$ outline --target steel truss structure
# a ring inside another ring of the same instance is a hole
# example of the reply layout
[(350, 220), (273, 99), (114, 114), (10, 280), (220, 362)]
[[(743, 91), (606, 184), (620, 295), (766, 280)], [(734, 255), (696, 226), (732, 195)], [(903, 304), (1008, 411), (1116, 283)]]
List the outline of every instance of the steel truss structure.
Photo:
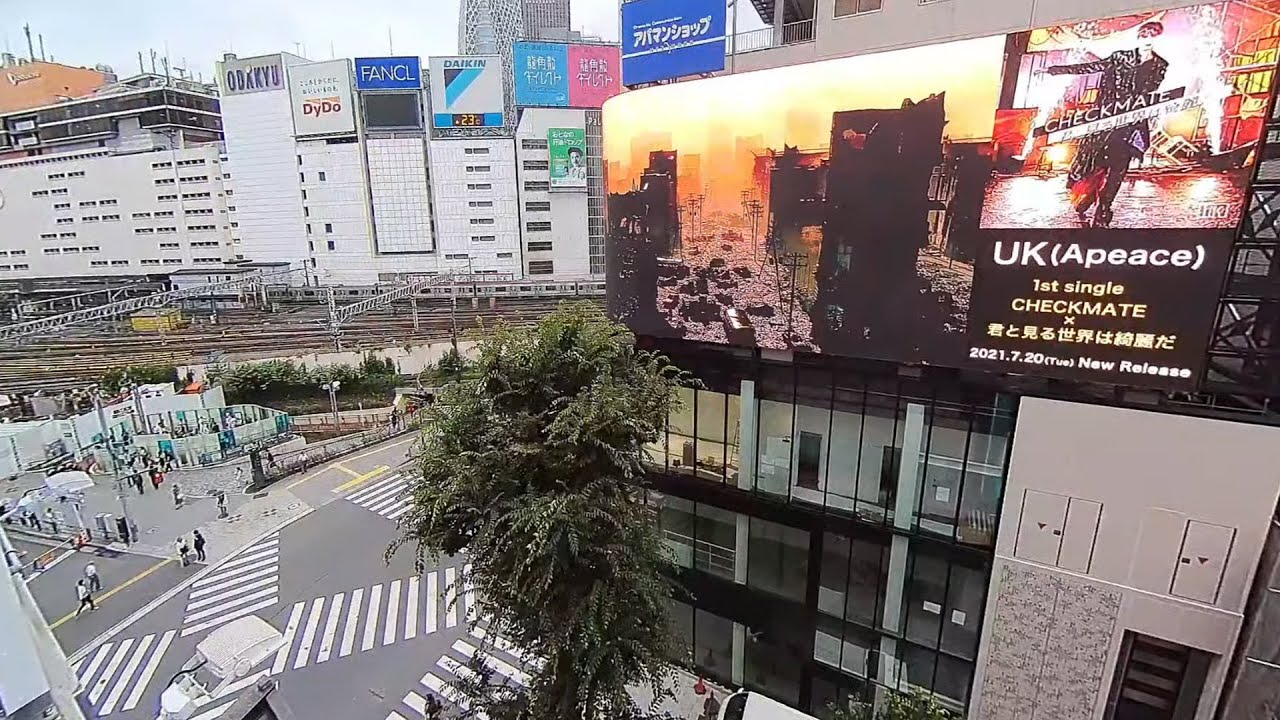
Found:
[(0, 326), (0, 341), (11, 340), (61, 329), (82, 323), (113, 318), (146, 308), (161, 307), (173, 301), (206, 295), (218, 291), (259, 285), (269, 278), (281, 278), (298, 271), (293, 269), (268, 273), (257, 273), (234, 279), (157, 293), (143, 297), (125, 300), (48, 317), (4, 326)]
[(1280, 110), (1273, 101), (1256, 178), (1234, 247), (1224, 291), (1218, 305), (1217, 318), (1210, 344), (1208, 368), (1202, 387), (1212, 405), (1229, 406), (1261, 412), (1273, 412), (1280, 409), (1280, 250)]
[(415, 301), (413, 308), (416, 323), (416, 296), (422, 290), (429, 287), (444, 285), (455, 285), (457, 278), (452, 274), (437, 275), (422, 277), (383, 293), (351, 304), (341, 306), (337, 306), (333, 287), (327, 288), (327, 297), (329, 316), (328, 321), (321, 321), (326, 327), (336, 350), (341, 350), (342, 326), (357, 316), (404, 299)]

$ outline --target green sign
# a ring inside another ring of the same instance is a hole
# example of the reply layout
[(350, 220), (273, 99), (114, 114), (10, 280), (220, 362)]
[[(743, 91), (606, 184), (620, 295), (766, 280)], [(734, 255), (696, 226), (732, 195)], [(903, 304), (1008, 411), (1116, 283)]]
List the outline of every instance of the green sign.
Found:
[(581, 128), (550, 128), (548, 132), (550, 187), (554, 189), (586, 189), (585, 131)]

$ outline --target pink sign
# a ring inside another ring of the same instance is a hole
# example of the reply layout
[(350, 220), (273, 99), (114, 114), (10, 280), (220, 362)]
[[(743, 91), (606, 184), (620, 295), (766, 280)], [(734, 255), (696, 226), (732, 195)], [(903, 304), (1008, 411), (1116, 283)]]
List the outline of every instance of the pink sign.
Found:
[(605, 101), (620, 91), (621, 52), (619, 46), (595, 45), (581, 45), (571, 44), (568, 48), (568, 62), (569, 106), (580, 108), (600, 108)]

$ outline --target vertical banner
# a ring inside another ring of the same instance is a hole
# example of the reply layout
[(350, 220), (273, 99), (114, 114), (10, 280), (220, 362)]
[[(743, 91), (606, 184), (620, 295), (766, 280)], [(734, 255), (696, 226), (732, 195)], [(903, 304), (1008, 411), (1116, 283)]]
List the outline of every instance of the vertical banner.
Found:
[(571, 107), (580, 108), (600, 108), (604, 102), (618, 93), (620, 88), (621, 54), (620, 47), (608, 45), (568, 45), (568, 102)]
[(585, 130), (581, 128), (550, 128), (548, 134), (550, 185), (551, 189), (586, 190)]
[(515, 95), (517, 105), (535, 107), (564, 107), (570, 104), (569, 92), (570, 56), (569, 46), (558, 43), (517, 42), (513, 44)]

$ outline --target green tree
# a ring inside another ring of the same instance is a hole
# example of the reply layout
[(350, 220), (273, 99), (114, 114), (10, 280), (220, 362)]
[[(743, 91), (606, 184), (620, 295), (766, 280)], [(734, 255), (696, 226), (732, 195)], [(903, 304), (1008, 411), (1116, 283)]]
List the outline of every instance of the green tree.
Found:
[(130, 385), (166, 383), (176, 383), (178, 379), (177, 370), (174, 365), (131, 365), (122, 367), (113, 368), (105, 372), (99, 380), (99, 384), (106, 393), (113, 394)]
[(419, 570), (430, 560), (465, 551), (473, 569), (469, 577), (480, 611), (490, 630), (544, 660), (530, 664), (528, 688), (497, 685), (477, 662), (479, 680), (457, 686), (470, 700), (471, 711), (499, 720), (624, 720), (649, 716), (649, 709), (637, 707), (625, 688), (646, 685), (662, 698), (678, 648), (668, 629), (671, 565), (641, 486), (643, 444), (657, 440), (674, 403), (679, 372), (659, 355), (635, 349), (633, 336), (589, 304), (565, 304), (530, 329), (498, 324), (480, 343), (471, 373), (448, 386), (427, 413), (418, 462), (422, 475), (413, 488), (413, 506), (403, 519), (403, 535), (388, 549), (388, 556), (405, 543), (416, 545)]
[(849, 698), (844, 705), (834, 704), (829, 706), (833, 720), (958, 720), (959, 715), (944, 706), (931, 694), (918, 690), (913, 690), (909, 693), (901, 693), (889, 690), (883, 705), (877, 714), (873, 704)]

